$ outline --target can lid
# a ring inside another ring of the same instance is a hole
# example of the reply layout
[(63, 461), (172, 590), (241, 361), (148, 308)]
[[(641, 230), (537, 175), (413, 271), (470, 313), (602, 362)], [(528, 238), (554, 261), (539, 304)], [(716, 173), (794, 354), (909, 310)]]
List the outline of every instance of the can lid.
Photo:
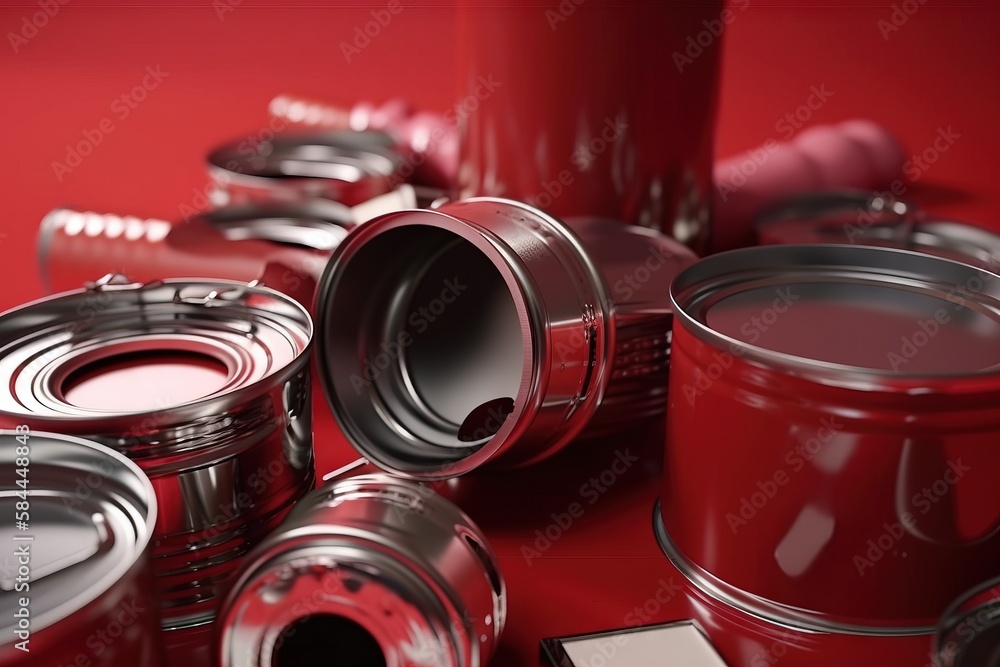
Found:
[(315, 199), (303, 202), (255, 204), (223, 207), (202, 214), (202, 219), (228, 239), (233, 240), (255, 239), (325, 251), (331, 251), (336, 248), (354, 225), (351, 207), (329, 200)]
[[(312, 321), (305, 309), (291, 298), (254, 283), (176, 279), (141, 285), (119, 278), (104, 279), (86, 289), (68, 292), (30, 303), (0, 315), (0, 374), (7, 379), (0, 387), (0, 412), (36, 423), (50, 423), (77, 433), (118, 435), (137, 432), (137, 416), (151, 416), (159, 426), (205, 419), (207, 414), (223, 418), (229, 410), (260, 394), (262, 387), (276, 386), (301, 370), (311, 344)], [(196, 445), (182, 438), (181, 445), (189, 450)]]
[(872, 383), (875, 379), (986, 376), (1000, 379), (1000, 276), (965, 264), (910, 251), (862, 246), (828, 245), (787, 245), (749, 248), (714, 255), (681, 272), (670, 288), (677, 318), (687, 330), (732, 354), (766, 365), (822, 377), (824, 382), (851, 379)]
[[(0, 524), (0, 540), (5, 546), (0, 562), (0, 643), (10, 643), (18, 624), (17, 612), (26, 599), (33, 633), (75, 614), (110, 589), (143, 558), (151, 537), (157, 514), (153, 486), (136, 465), (116, 452), (88, 440), (47, 433), (0, 430), (0, 467), (7, 472), (0, 483), (0, 511), (11, 519)], [(25, 521), (14, 520), (24, 506)]]
[(899, 248), (925, 253), (967, 263), (996, 272), (1000, 267), (1000, 234), (963, 222), (940, 219), (922, 211), (912, 203), (859, 191), (814, 192), (788, 200), (762, 214), (756, 223), (758, 240), (763, 244), (848, 243)]

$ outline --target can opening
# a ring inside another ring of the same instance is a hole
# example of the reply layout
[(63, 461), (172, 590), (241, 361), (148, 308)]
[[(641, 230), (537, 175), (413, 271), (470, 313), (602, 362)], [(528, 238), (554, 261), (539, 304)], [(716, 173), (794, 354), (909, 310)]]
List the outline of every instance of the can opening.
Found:
[(413, 225), (387, 230), (363, 245), (347, 259), (327, 309), (327, 349), (340, 419), (348, 421), (348, 433), (369, 457), (403, 470), (426, 465), (435, 466), (463, 459), (486, 445), (512, 415), (524, 408), (515, 404), (522, 382), (525, 360), (524, 324), (504, 275), (489, 256), (457, 233), (429, 225)]
[(142, 350), (110, 355), (87, 360), (67, 373), (57, 388), (67, 403), (81, 408), (127, 412), (148, 411), (185, 403), (213, 394), (224, 387), (229, 377), (229, 371), (225, 363), (209, 355), (186, 350)]
[(286, 627), (273, 652), (270, 663), (274, 667), (297, 667), (306, 665), (341, 664), (357, 667), (386, 667), (387, 663), (381, 647), (373, 636), (361, 625), (344, 617), (325, 614), (319, 614), (300, 619)]

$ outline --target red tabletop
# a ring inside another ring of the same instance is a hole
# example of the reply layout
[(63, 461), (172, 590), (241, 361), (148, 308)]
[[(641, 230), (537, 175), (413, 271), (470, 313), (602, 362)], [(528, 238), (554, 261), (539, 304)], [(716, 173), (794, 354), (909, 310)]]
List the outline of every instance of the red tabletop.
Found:
[[(349, 3), (351, 7), (325, 8), (307, 2), (179, 1), (126, 8), (115, 3), (72, 0), (33, 33), (23, 22), (40, 10), (34, 2), (4, 3), (0, 11), (0, 80), (3, 84), (0, 222), (0, 309), (42, 296), (35, 260), (34, 231), (45, 213), (58, 205), (171, 219), (204, 202), (203, 156), (209, 147), (229, 138), (258, 135), (267, 125), (266, 104), (275, 93), (288, 92), (336, 102), (404, 96), (423, 108), (445, 110), (456, 98), (453, 10), (436, 3), (402, 0), (403, 8), (368, 46), (346, 58), (341, 45), (380, 3)], [(913, 154), (928, 152), (941, 131), (954, 137), (948, 148), (911, 165), (905, 179), (907, 195), (936, 212), (1000, 229), (1000, 136), (995, 127), (1000, 100), (1000, 12), (994, 7), (943, 2), (764, 3), (750, 0), (726, 29), (717, 154), (729, 155), (786, 135), (786, 124), (817, 87), (829, 98), (810, 114), (810, 124), (867, 116), (895, 130)], [(509, 625), (494, 665), (507, 667), (537, 664), (538, 639), (682, 618), (699, 618), (730, 665), (928, 665), (929, 638), (867, 639), (788, 634), (778, 628), (751, 628), (748, 621), (682, 587), (682, 578), (661, 553), (653, 535), (652, 520), (662, 448), (662, 429), (656, 424), (640, 434), (623, 434), (609, 442), (579, 445), (539, 467), (514, 474), (488, 475), (453, 483), (450, 492), (487, 531), (500, 558), (510, 591)], [(320, 473), (354, 459), (321, 399), (316, 402), (316, 446)], [(78, 160), (67, 152), (84, 140), (93, 147)], [(630, 461), (623, 473), (607, 473), (618, 456)], [(565, 519), (571, 503), (583, 505), (582, 516)]]

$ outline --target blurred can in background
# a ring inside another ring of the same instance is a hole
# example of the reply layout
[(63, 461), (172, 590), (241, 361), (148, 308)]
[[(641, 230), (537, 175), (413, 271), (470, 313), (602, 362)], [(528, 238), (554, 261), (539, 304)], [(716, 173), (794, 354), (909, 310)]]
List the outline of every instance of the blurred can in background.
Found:
[(452, 110), (460, 128), (459, 188), (461, 196), (499, 196), (521, 200), (560, 217), (586, 215), (613, 218), (663, 231), (700, 252), (707, 248), (713, 153), (713, 137), (721, 39), (726, 29), (749, 4), (744, 0), (724, 9), (722, 2), (690, 3), (628, 2), (568, 0), (539, 6), (462, 7), (459, 20), (459, 61), (467, 64), (463, 83), (464, 95)]

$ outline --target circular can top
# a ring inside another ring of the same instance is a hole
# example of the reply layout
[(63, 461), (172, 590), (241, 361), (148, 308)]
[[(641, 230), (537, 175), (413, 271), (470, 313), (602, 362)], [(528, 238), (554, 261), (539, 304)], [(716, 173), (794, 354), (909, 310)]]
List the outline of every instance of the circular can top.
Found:
[[(156, 521), (157, 509), (152, 483), (136, 465), (118, 453), (93, 442), (74, 437), (22, 430), (0, 430), (0, 466), (5, 472), (0, 483), (0, 510), (11, 519), (0, 524), (0, 537), (6, 549), (0, 561), (0, 646), (16, 642), (17, 612), (26, 597), (30, 600), (31, 632), (35, 633), (77, 614), (114, 587), (134, 569), (141, 569)], [(18, 506), (27, 497), (30, 507), (27, 520), (15, 522)]]
[(222, 415), (300, 372), (312, 341), (312, 323), (307, 311), (294, 300), (269, 288), (230, 281), (168, 280), (141, 285), (111, 275), (85, 289), (61, 293), (0, 314), (0, 372), (7, 380), (0, 389), (0, 412), (33, 423), (50, 423), (79, 434), (136, 433), (137, 424), (169, 425)]
[(210, 173), (214, 180), (227, 188), (248, 188), (252, 190), (289, 191), (304, 195), (326, 197), (352, 206), (392, 190), (394, 177), (404, 164), (403, 156), (397, 152), (395, 143), (389, 135), (373, 131), (345, 131), (318, 133), (292, 133), (279, 135), (270, 140), (253, 145), (245, 141), (234, 141), (212, 150), (207, 157)]
[(354, 225), (350, 208), (338, 202), (319, 199), (288, 203), (282, 202), (229, 206), (209, 211), (201, 215), (202, 219), (229, 240), (241, 240), (254, 239), (323, 251), (331, 251), (337, 247)]
[(916, 251), (970, 264), (996, 272), (1000, 269), (1000, 234), (963, 222), (935, 218), (917, 208), (914, 204), (884, 196), (857, 191), (816, 192), (795, 198), (776, 206), (760, 216), (756, 224), (758, 240), (763, 245), (785, 244), (844, 243), (889, 247)]
[(871, 388), (932, 387), (935, 379), (979, 377), (995, 387), (1000, 378), (1000, 275), (965, 264), (910, 251), (862, 246), (828, 245), (786, 245), (749, 248), (712, 255), (680, 273), (670, 288), (677, 318), (688, 331), (733, 355), (762, 365), (817, 379), (826, 384)]

